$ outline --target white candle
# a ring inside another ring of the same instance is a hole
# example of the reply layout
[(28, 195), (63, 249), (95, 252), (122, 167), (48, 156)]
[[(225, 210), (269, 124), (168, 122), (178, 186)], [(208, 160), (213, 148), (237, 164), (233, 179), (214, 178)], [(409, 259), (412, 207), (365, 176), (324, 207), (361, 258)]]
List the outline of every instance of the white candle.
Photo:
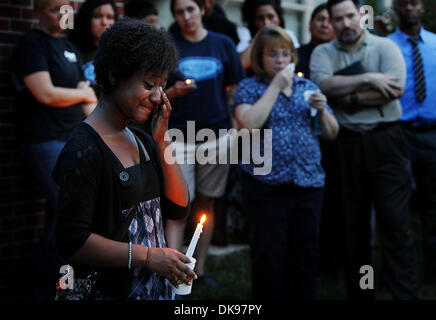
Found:
[(188, 248), (186, 254), (186, 255), (188, 258), (192, 258), (193, 254), (197, 244), (199, 238), (201, 233), (202, 233), (203, 224), (206, 218), (206, 215), (204, 214), (201, 219), (200, 223), (198, 223), (195, 231)]

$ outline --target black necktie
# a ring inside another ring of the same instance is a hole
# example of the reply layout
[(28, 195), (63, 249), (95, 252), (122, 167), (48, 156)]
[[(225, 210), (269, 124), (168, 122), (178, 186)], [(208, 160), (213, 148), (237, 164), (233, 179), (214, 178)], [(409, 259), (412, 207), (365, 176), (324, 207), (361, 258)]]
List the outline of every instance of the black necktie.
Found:
[(412, 37), (408, 39), (412, 43), (413, 49), (413, 57), (414, 71), (415, 89), (415, 93), (417, 98), (419, 102), (423, 102), (426, 97), (426, 87), (424, 71), (422, 57), (418, 45), (419, 37)]

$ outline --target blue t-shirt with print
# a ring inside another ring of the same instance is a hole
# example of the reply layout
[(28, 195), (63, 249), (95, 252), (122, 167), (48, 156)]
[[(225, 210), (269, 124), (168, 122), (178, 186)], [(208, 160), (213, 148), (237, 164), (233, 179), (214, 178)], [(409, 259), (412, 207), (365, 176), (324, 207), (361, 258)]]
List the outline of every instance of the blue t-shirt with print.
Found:
[[(318, 116), (314, 116), (310, 106), (304, 99), (304, 91), (309, 90), (320, 91), (318, 87), (310, 80), (294, 76), (293, 87), (293, 94), (288, 98), (281, 92), (274, 104), (269, 116), (261, 130), (266, 129), (272, 129), (271, 158), (272, 167), (271, 172), (265, 175), (253, 175), (253, 169), (263, 165), (256, 165), (252, 162), (248, 164), (240, 163), (241, 169), (263, 182), (274, 185), (281, 184), (293, 184), (303, 187), (324, 187), (325, 174), (321, 165), (321, 154), (318, 137), (319, 131), (316, 125)], [(236, 106), (240, 104), (247, 104), (254, 105), (264, 94), (270, 84), (268, 80), (254, 76), (240, 81), (235, 94), (233, 104), (233, 113)], [(260, 141), (260, 154), (266, 157), (265, 150), (262, 137)], [(327, 106), (328, 111), (332, 113), (331, 107)]]
[(172, 112), (170, 116), (169, 123), (169, 128), (176, 128), (186, 131), (187, 121), (195, 120), (196, 131), (203, 128), (209, 128), (215, 130), (229, 128), (229, 121), (228, 110), (225, 91), (227, 86), (237, 84), (245, 75), (244, 71), (232, 40), (227, 36), (208, 31), (207, 36), (202, 40), (198, 42), (192, 42), (185, 39), (179, 34), (174, 34), (174, 41), (179, 53), (179, 62), (175, 73), (180, 77), (176, 80), (184, 80), (190, 78), (195, 80), (197, 88), (185, 96), (176, 98), (171, 101), (172, 107)]

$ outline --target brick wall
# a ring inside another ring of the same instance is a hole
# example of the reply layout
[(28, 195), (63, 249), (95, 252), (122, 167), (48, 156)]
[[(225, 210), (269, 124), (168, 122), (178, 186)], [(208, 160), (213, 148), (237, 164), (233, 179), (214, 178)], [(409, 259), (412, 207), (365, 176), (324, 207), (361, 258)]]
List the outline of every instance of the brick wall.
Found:
[[(31, 29), (37, 22), (33, 14), (33, 0), (0, 0), (0, 298), (26, 298), (30, 296), (29, 290), (25, 290), (33, 264), (33, 258), (38, 240), (42, 233), (45, 213), (45, 200), (40, 193), (36, 182), (32, 180), (21, 162), (20, 147), (15, 125), (17, 117), (14, 107), (14, 89), (10, 75), (11, 68), (9, 63), (13, 48), (18, 38), (25, 32)], [(79, 7), (83, 0), (70, 1), (76, 11)], [(117, 0), (117, 4), (122, 14), (122, 0)]]

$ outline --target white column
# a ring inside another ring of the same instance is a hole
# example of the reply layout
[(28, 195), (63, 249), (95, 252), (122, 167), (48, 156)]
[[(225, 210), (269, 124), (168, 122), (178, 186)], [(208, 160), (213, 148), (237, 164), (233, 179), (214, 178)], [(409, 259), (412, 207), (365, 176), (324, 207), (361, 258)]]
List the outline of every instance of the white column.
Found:
[(384, 0), (384, 7), (387, 8), (392, 6), (392, 2), (394, 1), (391, 0)]
[(314, 5), (313, 0), (305, 0), (305, 6), (306, 6), (305, 10), (303, 14), (302, 25), (302, 44), (308, 43), (311, 37), (309, 30), (309, 26), (311, 14), (314, 8)]

